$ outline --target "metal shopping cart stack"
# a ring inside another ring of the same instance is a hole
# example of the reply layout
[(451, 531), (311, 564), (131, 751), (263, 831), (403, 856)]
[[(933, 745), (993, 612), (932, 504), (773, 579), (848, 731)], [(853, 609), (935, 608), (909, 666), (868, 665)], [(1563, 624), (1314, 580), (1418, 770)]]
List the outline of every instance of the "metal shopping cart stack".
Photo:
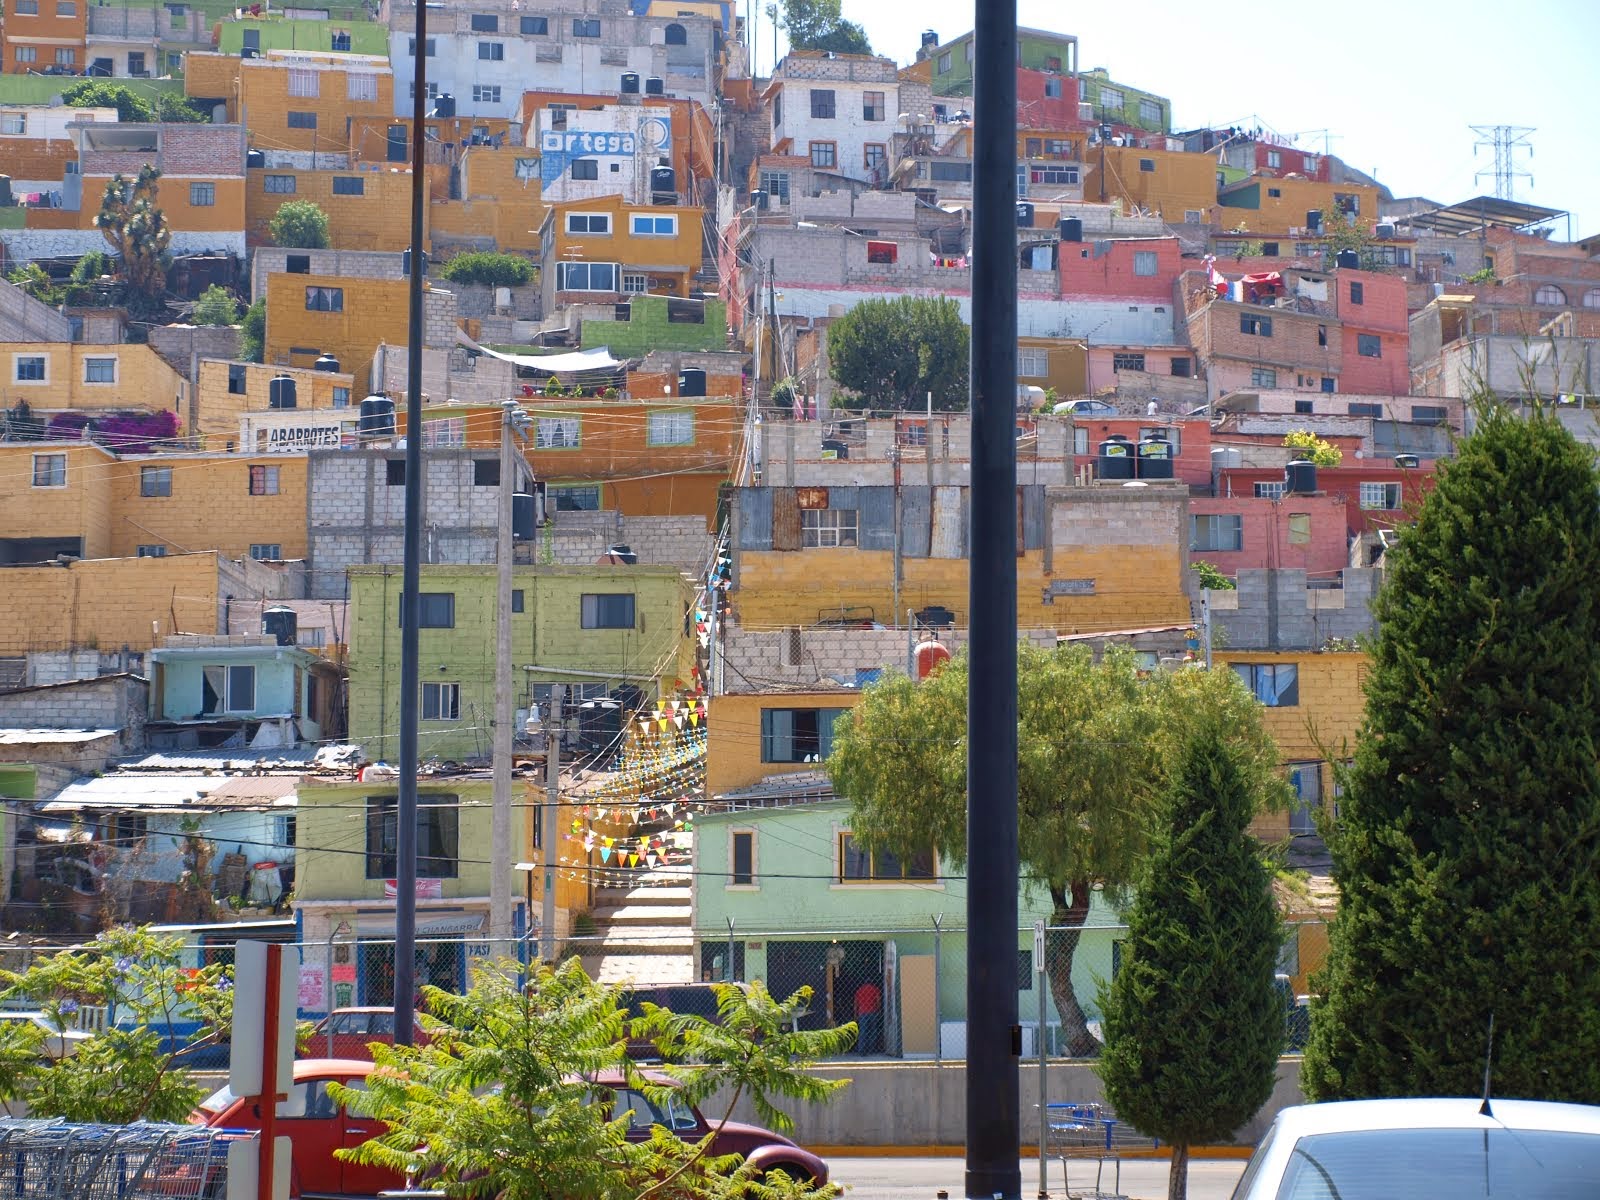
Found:
[(123, 1126), (82, 1125), (56, 1120), (0, 1119), (0, 1200), (185, 1200), (221, 1200), (225, 1196), (228, 1145), (239, 1136), (194, 1126), (139, 1123)]
[[(1046, 1151), (1048, 1156), (1061, 1160), (1064, 1192), (1072, 1200), (1126, 1200), (1120, 1189), (1120, 1167), (1124, 1152), (1152, 1152), (1158, 1144), (1119, 1119), (1109, 1107), (1100, 1102), (1064, 1102), (1045, 1105)], [(1087, 1164), (1091, 1161), (1096, 1165), (1093, 1190), (1073, 1181), (1073, 1162), (1079, 1162), (1086, 1184)], [(1108, 1164), (1113, 1167), (1113, 1185), (1111, 1191), (1104, 1190), (1104, 1169)], [(1048, 1180), (1041, 1180), (1041, 1191), (1048, 1191)]]

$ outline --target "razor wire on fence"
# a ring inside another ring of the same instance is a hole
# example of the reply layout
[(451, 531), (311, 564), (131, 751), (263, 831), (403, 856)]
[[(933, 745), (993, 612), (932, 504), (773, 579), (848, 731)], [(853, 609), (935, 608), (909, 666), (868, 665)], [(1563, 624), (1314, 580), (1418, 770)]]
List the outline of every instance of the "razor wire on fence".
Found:
[(0, 1119), (0, 1200), (25, 1197), (35, 1200), (221, 1200), (226, 1194), (228, 1151), (240, 1135), (188, 1125), (139, 1123), (123, 1126), (69, 1124), (62, 1120)]

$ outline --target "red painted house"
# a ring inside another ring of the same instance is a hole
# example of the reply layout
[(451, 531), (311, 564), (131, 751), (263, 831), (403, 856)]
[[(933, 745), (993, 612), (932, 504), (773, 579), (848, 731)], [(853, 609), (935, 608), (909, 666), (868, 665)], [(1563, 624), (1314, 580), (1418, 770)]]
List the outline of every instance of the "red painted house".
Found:
[(1406, 281), (1400, 275), (1345, 269), (1332, 272), (1335, 313), (1341, 326), (1342, 364), (1338, 390), (1348, 393), (1384, 395), (1404, 395), (1410, 390), (1409, 331)]
[[(1312, 580), (1334, 576), (1348, 565), (1350, 539), (1346, 526), (1345, 506), (1341, 498), (1323, 494), (1276, 496), (1276, 488), (1268, 487), (1259, 492), (1241, 483), (1232, 494), (1190, 498), (1190, 561), (1207, 561), (1231, 577), (1244, 568), (1303, 568)], [(1283, 483), (1281, 470), (1275, 477), (1278, 487)]]
[[(1349, 461), (1343, 465), (1318, 469), (1318, 495), (1335, 499), (1343, 507), (1346, 534), (1351, 537), (1367, 531), (1408, 523), (1411, 514), (1431, 487), (1434, 476), (1433, 463), (1425, 460), (1415, 468), (1395, 467), (1391, 460)], [(1275, 494), (1283, 487), (1284, 475), (1280, 468), (1235, 468), (1219, 472), (1217, 491), (1220, 498), (1253, 498), (1259, 494)]]
[(1169, 304), (1173, 302), (1175, 282), (1184, 269), (1179, 240), (1174, 237), (1151, 237), (1092, 242), (1060, 242), (1058, 257), (1061, 299), (1125, 299), (1131, 302)]
[(1075, 417), (1073, 423), (1075, 468), (1095, 470), (1101, 442), (1119, 437), (1136, 444), (1149, 436), (1158, 434), (1174, 445), (1174, 478), (1194, 487), (1209, 487), (1211, 483), (1211, 426), (1207, 419), (1176, 419), (1167, 414), (1144, 418), (1118, 417), (1099, 418)]

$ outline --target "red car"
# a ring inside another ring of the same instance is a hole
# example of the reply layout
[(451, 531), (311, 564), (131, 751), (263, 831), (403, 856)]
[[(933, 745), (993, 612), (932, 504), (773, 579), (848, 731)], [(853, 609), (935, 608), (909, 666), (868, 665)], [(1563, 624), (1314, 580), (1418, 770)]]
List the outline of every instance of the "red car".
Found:
[[(390, 1007), (369, 1006), (337, 1008), (316, 1025), (304, 1055), (371, 1061), (371, 1043), (394, 1044), (394, 1010)], [(415, 1022), (413, 1036), (413, 1045), (426, 1045), (431, 1040), (419, 1021)]]

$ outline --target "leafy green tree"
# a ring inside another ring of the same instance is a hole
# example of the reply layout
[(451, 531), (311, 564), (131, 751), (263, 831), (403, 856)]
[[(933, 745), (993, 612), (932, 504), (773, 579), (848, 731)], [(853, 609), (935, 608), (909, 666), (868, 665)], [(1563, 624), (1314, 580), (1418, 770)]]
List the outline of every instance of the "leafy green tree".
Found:
[(872, 50), (862, 26), (843, 18), (841, 0), (784, 0), (782, 23), (792, 49), (828, 51), (839, 53), (871, 54)]
[[(23, 973), (0, 972), (0, 999), (26, 1001), (41, 1010), (58, 1033), (73, 1027), (73, 1014), (83, 1005), (103, 1006), (116, 1014), (116, 1023), (81, 1043), (75, 1054), (52, 1063), (37, 1062), (32, 1072), (18, 1066), (14, 1047), (0, 1043), (0, 1085), (13, 1089), (0, 1100), (25, 1099), (32, 1115), (62, 1117), (70, 1121), (122, 1124), (135, 1120), (182, 1121), (204, 1094), (185, 1064), (187, 1055), (226, 1036), (232, 1020), (232, 996), (225, 968), (215, 965), (195, 970), (183, 967), (181, 938), (156, 936), (147, 929), (121, 928), (104, 933), (86, 946), (45, 956)], [(175, 1019), (195, 1023), (194, 1032), (174, 1045), (167, 1032)]]
[(1214, 590), (1236, 590), (1236, 583), (1227, 576), (1214, 564), (1204, 560), (1191, 561), (1190, 568), (1200, 577), (1200, 585), (1203, 589)]
[(264, 352), (266, 317), (266, 300), (262, 297), (253, 302), (245, 311), (241, 319), (241, 331), (240, 352), (243, 360), (260, 363), (264, 361)]
[[(719, 1018), (675, 1015), (650, 1006), (645, 1016), (630, 1024), (616, 988), (592, 982), (574, 958), (524, 981), (518, 963), (498, 963), (478, 971), (465, 996), (424, 989), (431, 1043), (422, 1047), (373, 1047), (379, 1067), (363, 1093), (338, 1089), (341, 1100), (388, 1123), (391, 1131), (343, 1155), (360, 1162), (411, 1173), (455, 1195), (505, 1200), (640, 1200), (647, 1195), (732, 1198), (766, 1186), (734, 1163), (709, 1154), (712, 1137), (688, 1145), (658, 1126), (649, 1142), (629, 1142), (627, 1114), (614, 1114), (612, 1098), (590, 1080), (619, 1071), (638, 1092), (664, 1108), (670, 1089), (640, 1078), (625, 1055), (628, 1033), (651, 1037), (671, 1065), (663, 1068), (681, 1084), (674, 1094), (695, 1104), (724, 1089), (750, 1100), (760, 1116), (781, 1130), (791, 1125), (775, 1100), (824, 1101), (840, 1084), (813, 1078), (807, 1071), (817, 1057), (846, 1049), (855, 1029), (796, 1032), (792, 1024), (809, 991), (780, 1004), (759, 987), (718, 986)], [(780, 1194), (831, 1197), (837, 1188), (808, 1191), (776, 1182)]]
[(320, 249), (329, 247), (329, 220), (326, 212), (310, 200), (288, 201), (279, 207), (269, 222), (268, 231), (274, 243), (282, 248)]
[(1301, 1078), (1312, 1099), (1476, 1094), (1482, 1086), (1490, 1020), (1494, 1023), (1493, 1089), (1499, 1095), (1600, 1103), (1600, 956), (1592, 950), (1600, 917), (1600, 532), (1593, 454), (1537, 404), (1525, 419), (1486, 401), (1477, 423), (1390, 552), (1386, 583), (1373, 604), (1379, 626), (1367, 682), (1365, 718), (1330, 843), (1340, 899)]
[(1337, 264), (1338, 254), (1343, 251), (1357, 252), (1362, 270), (1381, 270), (1385, 267), (1378, 262), (1372, 246), (1373, 236), (1363, 224), (1336, 208), (1324, 215), (1322, 231), (1324, 242), (1324, 270), (1333, 270)]
[(50, 275), (36, 263), (31, 262), (13, 269), (7, 278), (9, 282), (18, 287), (36, 300), (55, 307), (62, 303), (65, 289), (54, 281)]
[(456, 255), (439, 269), (439, 275), (448, 281), (510, 287), (523, 286), (533, 280), (534, 268), (527, 258), (515, 254), (485, 251), (471, 251)]
[(147, 123), (156, 118), (150, 103), (123, 84), (100, 78), (87, 78), (63, 88), (61, 95), (64, 105), (76, 108), (100, 107), (117, 109), (119, 122)]
[(1300, 456), (1320, 467), (1337, 467), (1342, 461), (1342, 452), (1330, 442), (1311, 431), (1305, 430), (1295, 430), (1285, 435), (1283, 442), (1284, 447), (1302, 452)]
[(831, 377), (870, 409), (891, 410), (922, 409), (931, 390), (936, 411), (965, 411), (969, 401), (969, 333), (956, 302), (948, 297), (901, 297), (890, 299), (873, 298), (862, 301), (827, 326), (827, 344)]
[(1180, 752), (1175, 774), (1163, 805), (1163, 820), (1137, 886), (1119, 973), (1100, 990), (1107, 1044), (1097, 1067), (1109, 1101), (1121, 1119), (1172, 1146), (1168, 1200), (1185, 1200), (1189, 1146), (1224, 1140), (1247, 1121), (1272, 1094), (1277, 1058), (1284, 1045), (1284, 1012), (1273, 982), (1281, 929), (1261, 844), (1249, 833), (1251, 818), (1267, 799), (1252, 793), (1250, 780), (1219, 728), (1198, 732)]
[[(1197, 722), (1215, 714), (1225, 727), (1253, 796), (1278, 807), (1287, 800), (1275, 746), (1263, 728), (1260, 707), (1231, 669), (1140, 672), (1129, 650), (1112, 647), (1098, 664), (1084, 646), (1047, 652), (1023, 644), (1019, 649), (1019, 778), (1020, 858), (1025, 881), (1045, 888), (1053, 901), (1047, 975), (1069, 1055), (1088, 1058), (1099, 1051), (1072, 982), (1072, 961), (1096, 890), (1120, 904), (1138, 875), (1174, 754)], [(859, 706), (837, 722), (827, 769), (836, 792), (853, 802), (851, 830), (858, 843), (907, 858), (933, 845), (943, 865), (959, 871), (966, 859), (966, 660), (963, 653), (920, 684), (893, 673), (866, 689)]]
[(76, 284), (91, 284), (106, 276), (114, 276), (116, 272), (116, 261), (107, 252), (95, 250), (84, 254), (75, 265), (70, 277), (71, 281)]
[(154, 107), (155, 119), (162, 122), (181, 123), (210, 123), (210, 115), (199, 108), (189, 99), (174, 92), (163, 91), (157, 95)]
[(108, 182), (99, 212), (93, 222), (120, 259), (131, 308), (146, 315), (159, 311), (164, 304), (171, 231), (163, 211), (158, 205), (158, 185), (162, 173), (147, 162), (132, 180), (119, 173)]
[(213, 326), (230, 326), (239, 322), (239, 307), (232, 294), (220, 285), (213, 284), (197, 299), (192, 315), (192, 323), (196, 325)]

